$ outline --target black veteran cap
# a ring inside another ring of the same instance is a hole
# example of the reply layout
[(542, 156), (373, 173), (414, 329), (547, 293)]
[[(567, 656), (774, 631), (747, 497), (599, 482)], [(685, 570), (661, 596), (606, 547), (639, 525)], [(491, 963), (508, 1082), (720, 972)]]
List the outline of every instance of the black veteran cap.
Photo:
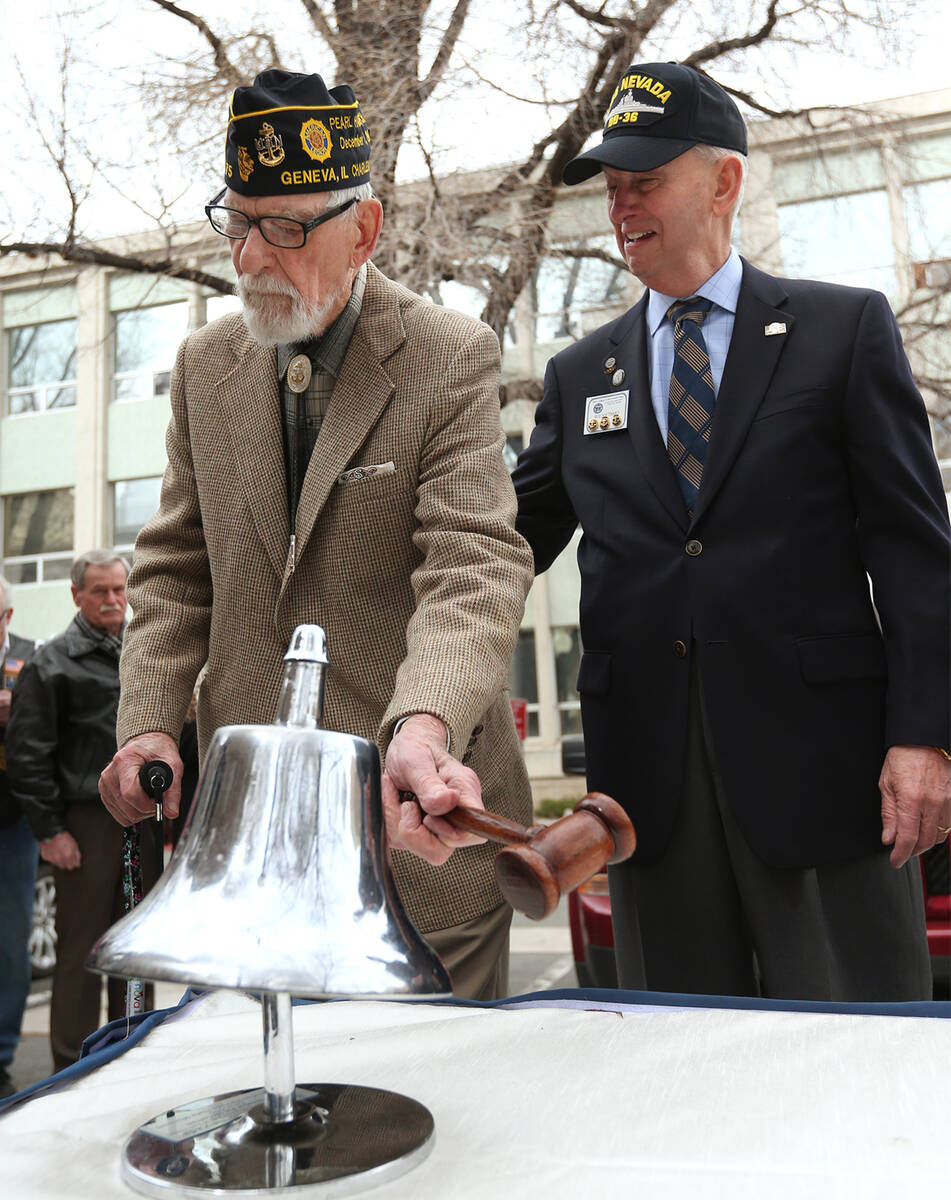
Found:
[(563, 172), (564, 184), (574, 185), (592, 177), (605, 165), (627, 171), (651, 170), (671, 160), (697, 144), (704, 144), (747, 153), (747, 136), (744, 121), (734, 101), (719, 85), (690, 67), (675, 63), (633, 64), (624, 75), (613, 93), (606, 117), (601, 144), (579, 155), (566, 165)]
[(273, 68), (258, 75), (251, 86), (237, 87), (232, 96), (226, 142), (225, 184), (235, 192), (248, 196), (268, 196), (349, 188), (369, 181), (370, 135), (353, 91), (347, 84), (328, 89), (320, 75), (305, 75)]

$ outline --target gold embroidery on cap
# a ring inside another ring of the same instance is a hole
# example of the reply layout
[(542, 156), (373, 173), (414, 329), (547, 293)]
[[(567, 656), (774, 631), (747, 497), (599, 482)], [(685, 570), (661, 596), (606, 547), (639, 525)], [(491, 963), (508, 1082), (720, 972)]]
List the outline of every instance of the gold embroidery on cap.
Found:
[(258, 159), (264, 166), (276, 166), (283, 162), (285, 157), (282, 136), (275, 133), (273, 126), (265, 121), (260, 128), (260, 136), (254, 140), (258, 153)]
[(238, 146), (238, 165), (239, 171), (242, 181), (247, 182), (254, 168), (254, 163), (252, 157), (244, 146)]
[(310, 158), (319, 162), (323, 162), (330, 156), (332, 148), (331, 135), (327, 128), (321, 121), (311, 118), (301, 124), (300, 135), (303, 148)]

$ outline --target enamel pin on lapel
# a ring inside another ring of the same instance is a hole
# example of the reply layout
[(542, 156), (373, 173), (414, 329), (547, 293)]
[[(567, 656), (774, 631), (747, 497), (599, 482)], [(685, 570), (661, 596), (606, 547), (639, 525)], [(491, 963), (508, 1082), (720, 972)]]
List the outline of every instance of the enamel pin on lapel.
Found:
[(585, 436), (610, 431), (625, 429), (628, 423), (628, 408), (629, 390), (587, 397), (585, 411), (583, 432)]
[(767, 336), (781, 335), (787, 333), (787, 327), (785, 323), (781, 322), (774, 322), (764, 326), (764, 335)]

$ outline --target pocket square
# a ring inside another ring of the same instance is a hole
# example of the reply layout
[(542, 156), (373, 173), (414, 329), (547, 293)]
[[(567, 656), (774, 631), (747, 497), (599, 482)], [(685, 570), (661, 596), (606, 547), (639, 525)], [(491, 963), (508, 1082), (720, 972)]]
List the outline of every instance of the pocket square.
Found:
[(341, 484), (361, 481), (370, 478), (381, 475), (387, 475), (395, 473), (395, 463), (390, 461), (385, 463), (361, 466), (350, 469), (342, 473), (338, 478), (337, 482)]

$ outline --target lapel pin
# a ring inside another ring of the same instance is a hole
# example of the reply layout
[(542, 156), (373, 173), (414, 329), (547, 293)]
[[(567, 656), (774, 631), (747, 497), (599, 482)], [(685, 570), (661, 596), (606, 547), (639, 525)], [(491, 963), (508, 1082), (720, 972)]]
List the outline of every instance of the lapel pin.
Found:
[(765, 336), (771, 336), (785, 334), (787, 331), (787, 327), (785, 323), (781, 322), (774, 322), (764, 326), (764, 332)]
[(290, 362), (287, 369), (287, 385), (293, 393), (299, 394), (305, 391), (311, 379), (312, 367), (309, 357), (304, 354), (297, 354)]
[(604, 363), (603, 369), (606, 374), (610, 374), (614, 369), (616, 365), (616, 358), (612, 356), (606, 359)]
[(625, 371), (621, 368), (620, 368), (613, 373), (611, 381), (613, 386), (619, 386), (625, 380)]

